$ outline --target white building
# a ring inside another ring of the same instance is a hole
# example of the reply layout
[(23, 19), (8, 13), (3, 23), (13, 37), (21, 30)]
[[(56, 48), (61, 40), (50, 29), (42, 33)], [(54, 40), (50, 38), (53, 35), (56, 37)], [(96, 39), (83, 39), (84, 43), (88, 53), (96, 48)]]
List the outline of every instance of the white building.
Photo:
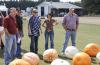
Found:
[(53, 13), (55, 16), (59, 16), (61, 12), (62, 13), (66, 13), (64, 12), (68, 11), (69, 8), (72, 7), (78, 10), (81, 10), (82, 8), (78, 6), (68, 3), (64, 2), (43, 2), (37, 6), (38, 11), (38, 15), (41, 16), (45, 16), (49, 13)]

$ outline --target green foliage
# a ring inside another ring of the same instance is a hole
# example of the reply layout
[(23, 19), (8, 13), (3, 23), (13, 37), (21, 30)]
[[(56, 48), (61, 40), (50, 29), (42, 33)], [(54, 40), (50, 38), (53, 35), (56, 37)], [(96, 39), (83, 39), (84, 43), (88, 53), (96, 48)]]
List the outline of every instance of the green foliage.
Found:
[(82, 3), (80, 2), (69, 2), (69, 3), (82, 7)]
[(19, 2), (17, 1), (0, 1), (0, 4), (5, 3), (8, 8), (15, 7), (20, 7), (22, 9), (26, 9), (28, 7), (34, 7), (41, 3), (42, 2), (44, 1), (42, 0), (37, 1), (39, 2), (29, 1), (23, 0)]
[(61, 0), (45, 0), (48, 1), (59, 2)]
[(82, 0), (82, 4), (84, 9), (89, 13), (87, 14), (100, 14), (100, 0)]

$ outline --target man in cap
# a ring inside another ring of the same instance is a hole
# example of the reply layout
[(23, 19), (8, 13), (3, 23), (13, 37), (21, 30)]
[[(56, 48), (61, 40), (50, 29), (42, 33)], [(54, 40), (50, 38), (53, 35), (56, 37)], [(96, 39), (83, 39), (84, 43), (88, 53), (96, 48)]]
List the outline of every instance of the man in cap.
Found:
[(11, 61), (15, 59), (16, 55), (17, 45), (16, 40), (17, 26), (15, 17), (16, 15), (16, 8), (10, 8), (9, 13), (9, 14), (4, 20), (5, 36), (5, 42), (4, 53), (4, 57), (5, 65), (8, 65)]
[(41, 27), (41, 22), (39, 16), (38, 17), (37, 12), (38, 14), (37, 9), (33, 9), (32, 11), (32, 15), (29, 20), (28, 27), (28, 34), (31, 40), (30, 48), (30, 52), (33, 52), (37, 54), (38, 52), (38, 41), (40, 33)]
[(79, 20), (77, 14), (74, 13), (74, 8), (69, 8), (69, 10), (68, 14), (65, 15), (63, 20), (62, 25), (65, 31), (66, 31), (64, 44), (63, 45), (62, 53), (64, 53), (66, 48), (67, 48), (67, 46), (70, 36), (71, 38), (72, 46), (75, 46), (76, 42), (75, 44), (76, 37), (76, 33), (78, 28), (79, 22)]

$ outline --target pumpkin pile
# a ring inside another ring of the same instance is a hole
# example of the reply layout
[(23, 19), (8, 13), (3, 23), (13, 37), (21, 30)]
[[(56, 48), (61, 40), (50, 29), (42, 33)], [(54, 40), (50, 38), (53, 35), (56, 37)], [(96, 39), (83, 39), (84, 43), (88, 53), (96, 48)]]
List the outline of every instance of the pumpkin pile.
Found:
[(47, 62), (51, 62), (56, 59), (58, 58), (58, 54), (56, 50), (54, 49), (50, 49), (46, 50), (43, 54), (43, 60)]
[[(74, 46), (70, 46), (65, 49), (65, 54), (67, 57), (72, 59), (73, 65), (91, 65), (91, 57), (94, 57), (95, 56), (99, 63), (100, 61), (100, 49), (99, 45), (98, 45), (94, 43), (91, 43), (87, 45), (86, 46), (83, 51), (84, 52), (79, 52), (79, 50)], [(39, 56), (37, 54), (30, 52), (26, 53), (22, 56), (22, 59), (15, 59), (14, 61), (10, 62), (10, 64), (8, 65), (38, 65), (40, 61)], [(43, 56), (43, 60), (47, 62), (51, 62), (51, 65), (69, 65), (71, 64), (67, 61), (62, 59), (58, 59), (58, 54), (56, 50), (54, 49), (46, 49), (48, 50), (44, 51)]]

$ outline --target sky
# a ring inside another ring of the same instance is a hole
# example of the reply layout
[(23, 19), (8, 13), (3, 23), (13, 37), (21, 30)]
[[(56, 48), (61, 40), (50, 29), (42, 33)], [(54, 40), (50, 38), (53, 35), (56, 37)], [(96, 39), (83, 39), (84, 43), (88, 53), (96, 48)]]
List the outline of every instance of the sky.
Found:
[(75, 2), (80, 1), (82, 0), (59, 0), (62, 2)]

